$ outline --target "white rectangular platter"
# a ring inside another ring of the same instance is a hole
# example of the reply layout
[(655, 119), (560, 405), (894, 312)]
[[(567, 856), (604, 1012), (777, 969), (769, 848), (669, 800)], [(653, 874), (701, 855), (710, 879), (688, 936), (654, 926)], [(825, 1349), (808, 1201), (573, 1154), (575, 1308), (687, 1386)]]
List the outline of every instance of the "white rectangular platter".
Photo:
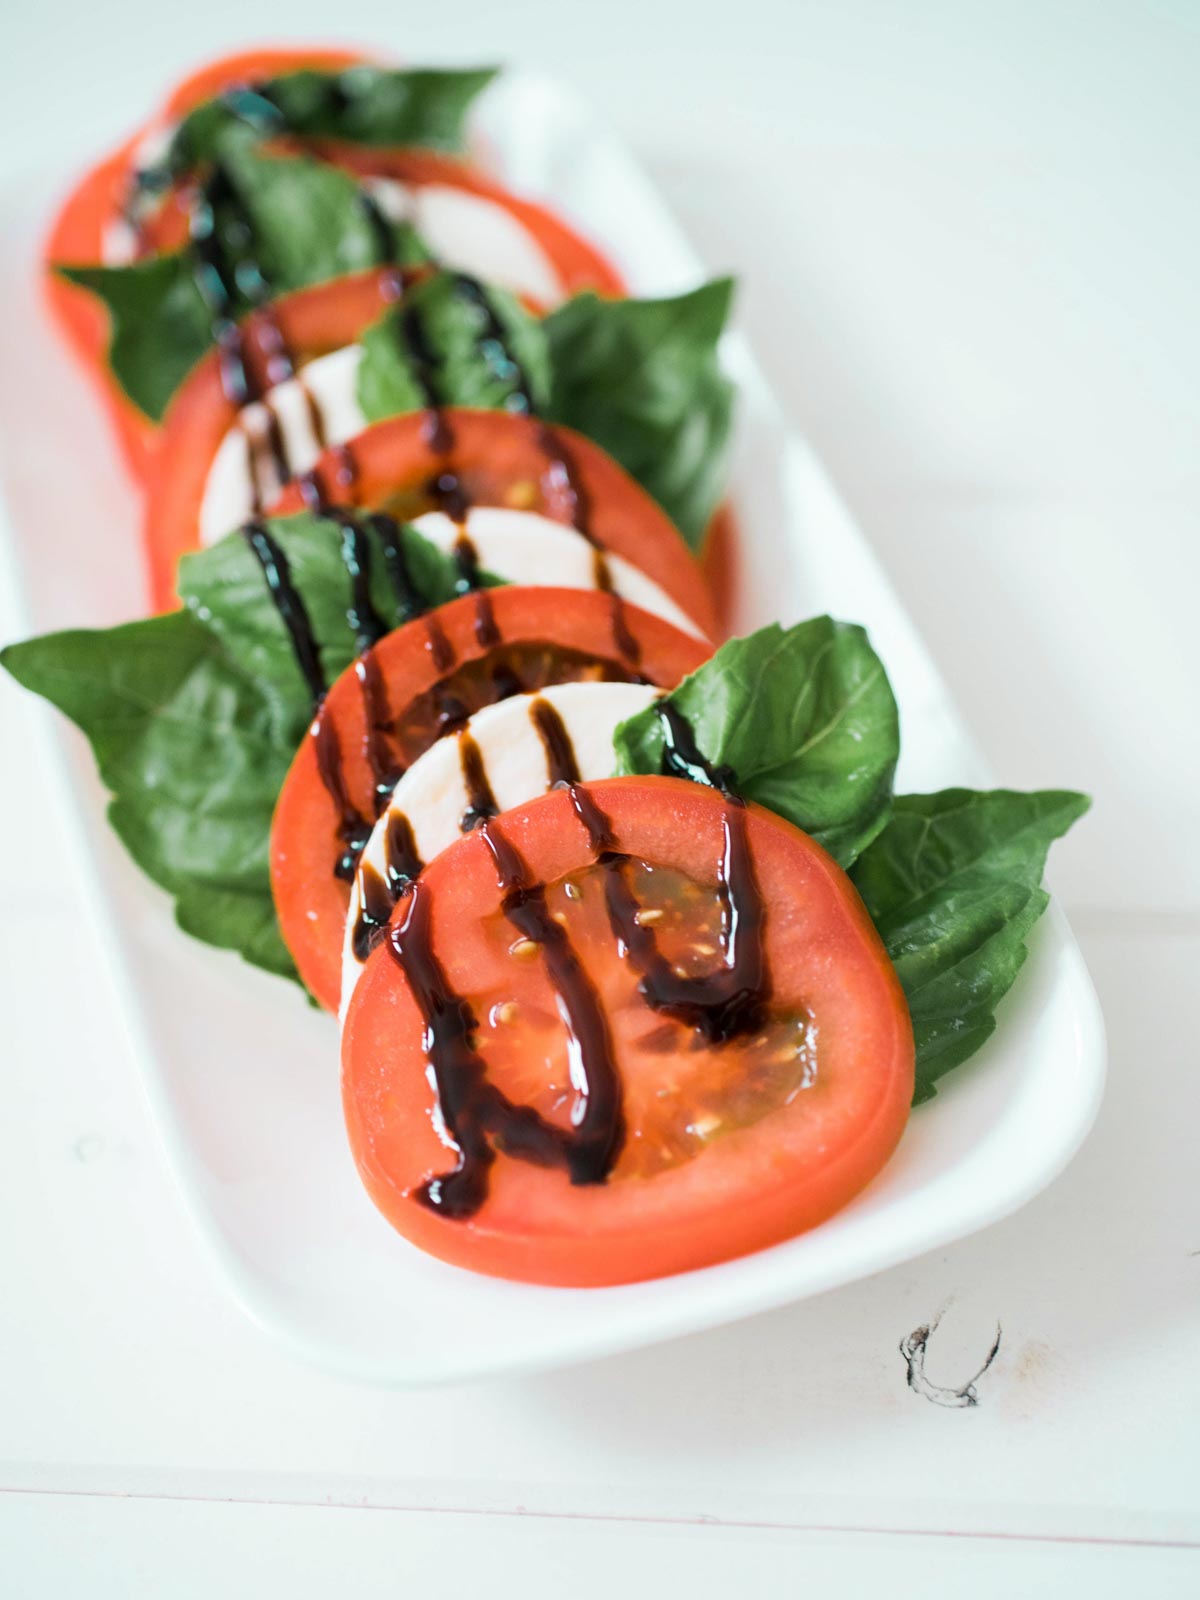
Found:
[[(38, 708), (47, 754), (77, 848), (78, 892), (99, 929), (165, 1154), (204, 1249), (244, 1311), (297, 1356), (352, 1378), (391, 1384), (427, 1384), (566, 1364), (677, 1336), (831, 1289), (964, 1236), (1014, 1210), (1045, 1185), (1071, 1157), (1095, 1116), (1104, 1077), (1104, 1036), (1093, 988), (1064, 916), (1052, 906), (991, 1043), (912, 1119), (895, 1159), (863, 1196), (817, 1231), (740, 1261), (658, 1282), (603, 1290), (548, 1290), (479, 1278), (427, 1258), (393, 1233), (361, 1190), (345, 1142), (340, 1112), (337, 1025), (303, 1006), (294, 989), (190, 940), (174, 927), (167, 898), (139, 876), (105, 826), (103, 795), (83, 739), (46, 708)], [(4, 489), (5, 635), (122, 621), (144, 611), (135, 504), (93, 400), (56, 342), (36, 292), (36, 247), (65, 174), (35, 174), (0, 200), (0, 465)], [(990, 777), (921, 643), (819, 464), (787, 427), (749, 349), (731, 336), (723, 354), (740, 393), (734, 496), (742, 535), (736, 561), (737, 630), (826, 611), (866, 623), (895, 683), (903, 717), (902, 789), (988, 783)], [(481, 160), (511, 186), (557, 206), (608, 251), (636, 294), (672, 293), (700, 281), (702, 267), (626, 150), (552, 83), (508, 73), (483, 96), (472, 129)]]

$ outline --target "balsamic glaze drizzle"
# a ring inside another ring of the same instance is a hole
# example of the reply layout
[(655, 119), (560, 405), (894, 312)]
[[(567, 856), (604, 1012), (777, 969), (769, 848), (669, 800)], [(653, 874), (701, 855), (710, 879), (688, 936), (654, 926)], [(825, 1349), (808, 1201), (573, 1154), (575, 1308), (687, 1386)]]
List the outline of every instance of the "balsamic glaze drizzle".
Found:
[(451, 549), (451, 555), (458, 572), (455, 588), (457, 593), (461, 595), (479, 588), (480, 580), (478, 553), (464, 528), (460, 527)]
[(512, 390), (505, 409), (533, 415), (535, 408), (529, 377), (508, 342), (508, 335), (481, 281), (468, 274), (459, 272), (452, 275), (456, 294), (481, 312), (481, 334), (477, 341), (477, 348), (497, 377), (510, 382)]
[(499, 808), (489, 782), (482, 754), (475, 740), (468, 731), (464, 730), (457, 735), (460, 769), (469, 804), (459, 822), (460, 832), (467, 833), (498, 814)]
[(597, 544), (591, 529), (592, 508), (590, 495), (582, 480), (573, 453), (558, 430), (545, 423), (538, 431), (539, 446), (547, 458), (547, 474), (553, 486), (566, 491), (571, 509), (572, 524), (579, 533), (592, 544)]
[(298, 667), (303, 675), (315, 708), (319, 706), (327, 691), (327, 684), (320, 660), (320, 651), (304, 601), (293, 584), (286, 556), (262, 522), (252, 521), (243, 526), (242, 535), (260, 564), (272, 600), (287, 630)]
[(508, 842), (485, 822), (480, 829), (496, 865), (504, 913), (521, 934), (540, 946), (566, 1022), (575, 1101), (569, 1130), (550, 1123), (531, 1107), (514, 1105), (489, 1079), (475, 1042), (476, 1020), (467, 1002), (455, 994), (431, 946), (428, 894), (419, 881), (410, 889), (404, 918), (390, 927), (386, 946), (402, 970), (424, 1021), (428, 1053), (445, 1132), (459, 1152), (453, 1171), (429, 1179), (417, 1192), (417, 1198), (432, 1210), (455, 1221), (472, 1216), (484, 1202), (497, 1145), (507, 1155), (539, 1165), (565, 1168), (572, 1184), (603, 1183), (619, 1153), (624, 1136), (621, 1084), (603, 1004), (560, 925), (548, 914), (542, 887), (529, 884), (524, 862)]
[(360, 865), (358, 874), (359, 906), (351, 937), (352, 952), (357, 961), (363, 963), (381, 939), (396, 904), (412, 887), (424, 865), (417, 851), (411, 824), (403, 813), (393, 812), (388, 819), (385, 838), (386, 882), (368, 862)]
[(545, 754), (549, 787), (578, 785), (581, 780), (574, 749), (564, 722), (553, 704), (537, 695), (531, 702), (529, 708), (530, 719), (541, 740)]
[[(475, 612), (474, 625), (475, 639), (482, 649), (489, 650), (501, 643), (501, 635), (496, 619), (492, 602), (486, 590), (478, 589), (475, 596), (474, 608)], [(493, 683), (500, 683), (500, 671), (498, 667), (493, 670)], [(513, 682), (518, 682), (518, 690), (509, 692), (520, 692), (518, 681), (510, 670), (509, 675)], [(498, 698), (507, 698), (506, 694), (501, 694)]]

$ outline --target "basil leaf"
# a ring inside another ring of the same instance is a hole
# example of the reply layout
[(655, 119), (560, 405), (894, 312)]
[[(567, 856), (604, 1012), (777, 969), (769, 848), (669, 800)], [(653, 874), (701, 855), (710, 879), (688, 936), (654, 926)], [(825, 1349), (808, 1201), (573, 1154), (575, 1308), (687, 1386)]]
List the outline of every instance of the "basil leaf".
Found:
[(285, 977), (296, 973), (278, 932), (268, 881), (268, 836), (273, 807), (295, 747), (281, 736), (267, 698), (229, 659), (217, 638), (186, 612), (177, 612), (107, 630), (71, 630), (11, 645), (0, 653), (0, 663), (23, 685), (51, 701), (82, 729), (92, 745), (102, 780), (113, 794), (108, 820), (139, 866), (175, 898), (178, 923), (208, 943), (240, 951), (249, 962)]
[(444, 405), (525, 411), (531, 399), (534, 411), (541, 407), (549, 388), (546, 345), (539, 323), (527, 314), (512, 295), (462, 274), (440, 272), (409, 289), (402, 306), (393, 307), (361, 337), (364, 352), (357, 378), (358, 402), (369, 423), (427, 406), (431, 399)]
[[(287, 770), (312, 716), (312, 701), (261, 566), (243, 538), (235, 534), (182, 563), (185, 610), (105, 630), (73, 630), (15, 644), (0, 652), (0, 662), (20, 683), (51, 701), (82, 729), (92, 745), (102, 780), (112, 793), (109, 821), (139, 866), (174, 897), (176, 918), (185, 931), (210, 944), (240, 952), (248, 962), (284, 976), (297, 976), (277, 927), (270, 887), (268, 848), (272, 814)], [(341, 553), (342, 529), (335, 523), (304, 514), (266, 524), (281, 549), (315, 635), (322, 667), (330, 682), (356, 652), (350, 575)], [(453, 562), (412, 530), (402, 530), (413, 599), (420, 609), (452, 597), (459, 581)], [(406, 616), (387, 580), (379, 533), (370, 533), (370, 597), (386, 625)]]
[(1025, 939), (1049, 900), (1040, 886), (1049, 847), (1090, 807), (1088, 797), (1069, 791), (1018, 792), (953, 789), (934, 794), (897, 797), (891, 821), (854, 867), (851, 876), (893, 959), (910, 1004), (917, 1049), (916, 1104), (933, 1096), (937, 1080), (976, 1051), (995, 1028), (994, 1008), (1011, 986), (1026, 955)]
[[(295, 749), (312, 717), (312, 695), (297, 659), (286, 625), (272, 596), (259, 558), (239, 531), (206, 549), (183, 557), (179, 567), (179, 593), (186, 606), (221, 642), (230, 660), (259, 686), (272, 707), (281, 736)], [(288, 576), (301, 601), (316, 644), (321, 671), (328, 684), (352, 662), (359, 650), (351, 613), (356, 603), (347, 557), (346, 533), (340, 522), (305, 512), (261, 523), (283, 554)], [(454, 561), (408, 526), (398, 528), (403, 569), (407, 574), (408, 594), (394, 583), (383, 539), (369, 517), (360, 521), (365, 543), (370, 604), (380, 623), (390, 630), (420, 611), (444, 603), (463, 591), (463, 579)]]
[[(215, 208), (214, 228), (235, 294), (228, 315), (240, 318), (262, 299), (375, 266), (385, 259), (412, 265), (428, 256), (408, 223), (388, 223), (384, 233), (362, 202), (360, 187), (346, 172), (306, 157), (280, 158), (257, 155), (245, 140), (227, 142), (221, 166), (231, 194)], [(212, 345), (214, 315), (201, 288), (201, 261), (191, 247), (124, 267), (59, 266), (60, 275), (97, 295), (108, 308), (111, 327), (108, 363), (129, 398), (151, 419), (160, 421), (175, 390)]]
[[(899, 753), (898, 711), (886, 673), (862, 628), (822, 616), (786, 629), (774, 623), (745, 638), (731, 640), (666, 698), (690, 725), (699, 749), (711, 765), (731, 767), (738, 792), (783, 816), (808, 833), (846, 867), (884, 827), (890, 810), (893, 777)], [(619, 772), (652, 774), (663, 771), (664, 723), (654, 706), (619, 725), (614, 736)]]
[(214, 157), (231, 126), (248, 126), (268, 137), (286, 133), (301, 138), (330, 138), (368, 145), (419, 147), (454, 152), (463, 148), (465, 115), (473, 99), (496, 77), (496, 69), (460, 70), (387, 70), (363, 64), (335, 72), (303, 69), (229, 91), (194, 108), (180, 124), (164, 163), (164, 181)]
[(693, 550), (700, 550), (712, 515), (724, 491), (734, 390), (717, 365), (717, 345), (728, 316), (733, 294), (733, 280), (721, 278), (679, 297), (651, 300), (603, 300), (591, 293), (577, 296), (551, 313), (543, 324), (549, 348), (551, 389), (546, 418), (572, 427), (605, 448), (661, 505)]
[(194, 262), (183, 252), (148, 259), (125, 267), (58, 266), (59, 275), (96, 295), (104, 304), (109, 314), (110, 338), (107, 357), (110, 368), (128, 397), (152, 420), (161, 420), (177, 387), (212, 343), (212, 315), (205, 303), (196, 278)]

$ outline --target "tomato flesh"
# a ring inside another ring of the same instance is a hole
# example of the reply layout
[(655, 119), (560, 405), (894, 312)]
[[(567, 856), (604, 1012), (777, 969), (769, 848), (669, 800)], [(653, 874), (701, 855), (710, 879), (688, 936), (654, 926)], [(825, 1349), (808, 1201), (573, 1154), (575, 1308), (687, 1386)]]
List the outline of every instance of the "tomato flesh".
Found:
[[(602, 448), (574, 430), (556, 425), (549, 430), (535, 418), (505, 412), (450, 407), (437, 412), (438, 426), (432, 426), (429, 412), (408, 413), (373, 424), (345, 447), (325, 452), (314, 472), (326, 499), (384, 510), (402, 520), (440, 506), (438, 487), (451, 478), (465, 503), (532, 511), (585, 532), (598, 549), (626, 559), (667, 593), (708, 637), (717, 637), (718, 619), (705, 576), (674, 525), (657, 504)], [(272, 509), (273, 515), (301, 511), (305, 503), (301, 487), (292, 483)], [(353, 467), (346, 472), (346, 449)]]
[[(553, 1284), (599, 1285), (641, 1280), (714, 1264), (786, 1239), (836, 1213), (880, 1171), (904, 1131), (913, 1087), (913, 1039), (903, 993), (877, 934), (846, 876), (813, 841), (768, 811), (746, 807), (746, 835), (761, 899), (769, 996), (751, 1031), (720, 1044), (645, 1004), (638, 970), (614, 935), (606, 907), (603, 867), (567, 793), (559, 789), (489, 823), (518, 853), (602, 1001), (623, 1092), (624, 1141), (604, 1183), (571, 1183), (565, 1172), (495, 1148), (484, 1200), (471, 1216), (447, 1216), (428, 1203), (429, 1184), (455, 1167), (457, 1152), (445, 1133), (427, 1052), (426, 1020), (406, 967), (384, 939), (367, 961), (348, 1012), (343, 1035), (343, 1100), (352, 1151), (368, 1191), (385, 1216), (406, 1238), (447, 1261), (503, 1277)], [(488, 840), (476, 831), (427, 866), (418, 888), (428, 907), (430, 943), (447, 983), (475, 1019), (474, 1044), (491, 1084), (565, 1131), (577, 1099), (579, 1061), (570, 1059), (560, 997), (541, 946), (513, 930)], [(721, 961), (718, 871), (727, 801), (715, 791), (674, 778), (609, 779), (586, 787), (607, 818), (632, 890), (668, 961), (690, 975), (710, 974)], [(388, 933), (395, 937), (407, 910), (401, 900)]]
[[(490, 591), (486, 603), (496, 642), (480, 626), (479, 597), (468, 595), (387, 635), (370, 654), (387, 699), (387, 753), (394, 770), (410, 765), (436, 738), (483, 706), (513, 694), (560, 682), (642, 680), (669, 689), (700, 664), (709, 652), (703, 642), (656, 617), (599, 592), (511, 587)], [(307, 736), (291, 765), (277, 804), (271, 834), (272, 889), (283, 936), (311, 993), (326, 1008), (336, 1011), (340, 997), (344, 927), (349, 901), (349, 881), (336, 873), (348, 843), (343, 820), (350, 812), (370, 825), (385, 802), (369, 754), (368, 704), (359, 664), (353, 665), (332, 684), (321, 708), (318, 734)], [(322, 775), (321, 738), (326, 739), (326, 769), (333, 749), (344, 807)]]

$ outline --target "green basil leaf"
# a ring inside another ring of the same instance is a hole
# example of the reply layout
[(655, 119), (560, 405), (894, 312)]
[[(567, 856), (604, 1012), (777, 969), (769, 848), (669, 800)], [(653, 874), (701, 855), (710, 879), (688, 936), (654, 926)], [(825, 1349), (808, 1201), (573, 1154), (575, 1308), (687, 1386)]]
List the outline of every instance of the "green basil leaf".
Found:
[(1011, 986), (1026, 955), (1025, 939), (1049, 900), (1040, 886), (1049, 847), (1089, 808), (1088, 797), (1069, 791), (1018, 792), (951, 789), (934, 794), (897, 797), (891, 821), (854, 867), (851, 875), (886, 945), (908, 997), (917, 1047), (916, 1104), (933, 1096), (937, 1080), (976, 1051), (995, 1028), (995, 1007)]
[(139, 867), (174, 897), (179, 924), (210, 944), (240, 951), (249, 962), (285, 977), (296, 973), (279, 934), (270, 893), (267, 838), (274, 804), (294, 751), (294, 743), (282, 738), (267, 697), (229, 658), (217, 637), (183, 611), (106, 630), (71, 630), (8, 646), (0, 655), (0, 662), (20, 683), (51, 701), (80, 727), (90, 741), (103, 782), (113, 794), (108, 818)]
[[(209, 548), (183, 557), (179, 567), (179, 593), (186, 607), (220, 639), (231, 661), (260, 687), (274, 709), (281, 737), (297, 747), (312, 716), (312, 695), (258, 557), (241, 532), (233, 532)], [(347, 561), (348, 535), (340, 522), (305, 512), (261, 523), (282, 554), (289, 579), (303, 607), (317, 647), (321, 674), (329, 684), (353, 661), (359, 649), (351, 613), (356, 600)], [(453, 560), (408, 526), (397, 529), (408, 589), (396, 586), (382, 537), (368, 517), (358, 523), (364, 537), (371, 608), (389, 630), (419, 611), (444, 603), (464, 591), (463, 577)]]
[(726, 323), (733, 295), (733, 280), (721, 278), (679, 297), (651, 300), (603, 300), (592, 294), (579, 295), (552, 312), (544, 321), (552, 383), (546, 418), (572, 427), (602, 446), (657, 500), (694, 550), (701, 548), (712, 515), (725, 489), (734, 390), (717, 366), (717, 343)]
[(336, 71), (300, 70), (236, 89), (194, 108), (179, 126), (164, 164), (164, 180), (216, 156), (231, 126), (248, 126), (267, 137), (285, 133), (300, 138), (328, 138), (375, 146), (418, 147), (454, 152), (463, 148), (465, 115), (472, 101), (496, 75), (495, 69), (441, 70), (387, 70), (363, 64)]
[[(442, 405), (525, 411), (530, 398), (538, 411), (549, 390), (546, 343), (540, 326), (508, 292), (481, 284), (464, 274), (440, 272), (409, 289), (402, 306), (393, 307), (361, 336), (364, 353), (357, 377), (358, 401), (369, 423), (426, 406), (431, 396)], [(415, 340), (408, 331), (415, 321), (418, 333)], [(417, 351), (431, 359), (419, 363)]]
[(212, 343), (212, 315), (201, 294), (191, 257), (182, 252), (151, 258), (125, 267), (59, 266), (59, 275), (96, 295), (105, 304), (111, 325), (107, 357), (110, 368), (126, 394), (144, 414), (160, 421), (178, 385)]
[[(215, 231), (237, 292), (230, 314), (240, 318), (260, 300), (372, 267), (385, 259), (409, 265), (427, 259), (427, 253), (408, 223), (388, 224), (385, 237), (363, 203), (359, 186), (346, 172), (306, 157), (282, 158), (258, 155), (245, 139), (228, 141), (221, 160), (233, 197), (216, 208)], [(194, 364), (211, 348), (213, 316), (201, 288), (199, 257), (189, 248), (123, 267), (59, 266), (61, 275), (100, 297), (110, 317), (109, 365), (125, 393), (150, 419), (161, 420), (170, 399)]]
[[(312, 717), (312, 700), (258, 558), (241, 536), (235, 534), (185, 560), (181, 569), (185, 610), (107, 630), (61, 632), (9, 646), (0, 661), (21, 684), (47, 698), (79, 726), (91, 742), (102, 780), (112, 793), (109, 820), (138, 865), (173, 896), (179, 925), (203, 942), (239, 951), (249, 962), (288, 977), (296, 972), (278, 931), (270, 889), (268, 847), (272, 814), (288, 767)], [(334, 522), (303, 514), (265, 524), (281, 550), (316, 639), (322, 668), (329, 682), (350, 663), (356, 650), (350, 577), (342, 553), (342, 528)], [(413, 597), (422, 609), (453, 597), (461, 580), (453, 562), (411, 529), (400, 533)], [(370, 532), (370, 600), (386, 625), (406, 619), (387, 576), (382, 540)]]
[[(846, 867), (884, 827), (890, 810), (893, 777), (899, 753), (898, 711), (886, 673), (862, 628), (822, 616), (786, 629), (774, 623), (745, 638), (731, 640), (666, 698), (689, 723), (700, 751), (713, 767), (731, 767), (738, 792), (787, 818), (808, 833)], [(620, 772), (649, 774), (663, 771), (664, 722), (654, 706), (619, 725), (614, 738)]]

